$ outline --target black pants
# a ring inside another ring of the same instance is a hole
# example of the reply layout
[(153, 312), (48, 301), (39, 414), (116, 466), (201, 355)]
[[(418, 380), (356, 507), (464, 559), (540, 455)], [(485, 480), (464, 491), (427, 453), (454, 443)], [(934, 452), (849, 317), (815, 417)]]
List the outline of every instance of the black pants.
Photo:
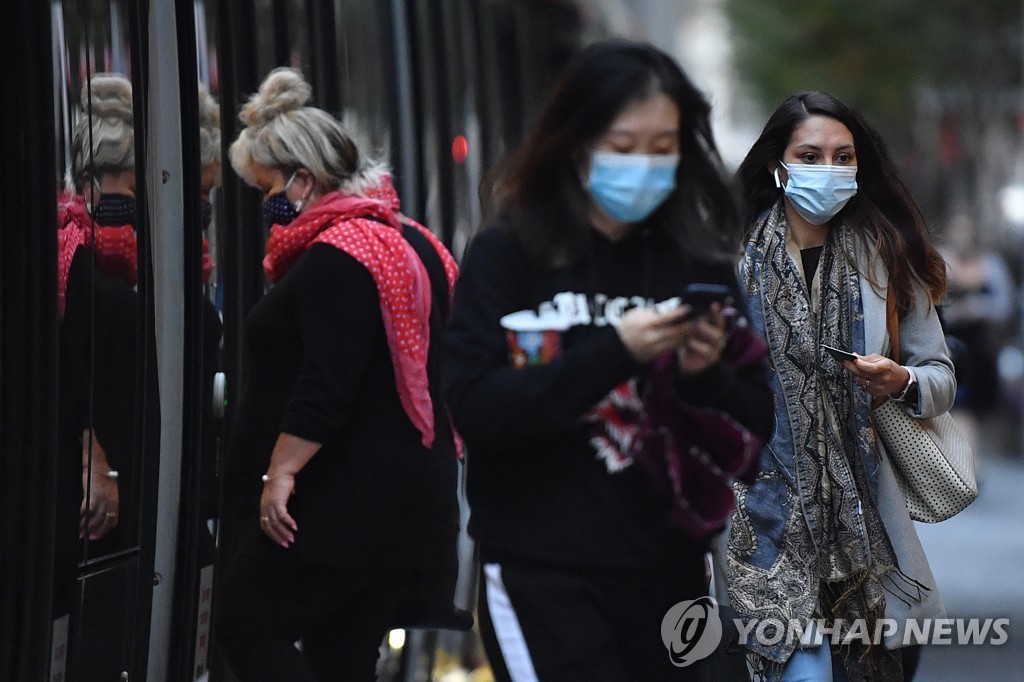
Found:
[[(377, 656), (400, 595), (411, 577), (405, 569), (341, 568), (296, 562), (294, 552), (275, 546), (258, 531), (244, 536), (235, 555), (229, 559), (218, 593), (215, 634), (233, 672), (243, 682), (308, 682), (334, 680), (374, 680)], [(301, 653), (293, 644), (300, 639), (302, 643)]]
[(481, 637), (498, 682), (539, 680), (543, 682), (580, 682), (676, 681), (693, 679), (693, 670), (672, 665), (661, 635), (662, 622), (667, 611), (678, 602), (707, 594), (702, 555), (696, 555), (691, 563), (671, 569), (640, 571), (577, 570), (504, 563), (486, 563), (482, 568), (479, 607)]

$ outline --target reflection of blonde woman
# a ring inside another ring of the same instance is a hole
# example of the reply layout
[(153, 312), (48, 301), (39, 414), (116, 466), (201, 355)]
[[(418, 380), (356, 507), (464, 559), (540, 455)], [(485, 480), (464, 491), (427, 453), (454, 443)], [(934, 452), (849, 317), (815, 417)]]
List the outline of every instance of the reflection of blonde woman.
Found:
[(114, 74), (96, 74), (82, 89), (82, 111), (72, 137), (72, 167), (67, 180), (67, 193), (61, 197), (60, 216), (62, 246), (60, 268), (60, 294), (64, 294), (66, 270), (78, 246), (84, 245), (94, 251), (97, 266), (105, 274), (134, 285), (137, 277), (135, 223), (135, 154), (131, 82), (122, 76)]
[[(272, 287), (247, 315), (242, 354), (246, 372), (229, 447), (224, 527), (231, 549), (226, 559), (216, 632), (233, 670), (244, 680), (373, 680), (380, 642), (396, 614), (404, 593), (415, 584), (432, 585), (424, 576), (456, 540), (456, 459), (452, 433), (438, 391), (437, 346), (456, 268), (452, 258), (429, 232), (399, 223), (390, 203), (367, 198), (381, 185), (383, 169), (370, 163), (343, 127), (326, 112), (306, 105), (312, 90), (296, 71), (281, 68), (270, 73), (239, 115), (246, 126), (229, 150), (233, 168), (264, 195), (263, 209), (270, 233), (263, 265)], [(435, 605), (450, 616), (453, 596), (437, 586)]]
[(201, 560), (212, 559), (214, 549), (212, 539), (206, 528), (205, 520), (218, 517), (217, 500), (218, 483), (216, 452), (222, 426), (219, 412), (213, 408), (215, 376), (218, 372), (222, 326), (216, 303), (219, 299), (214, 259), (211, 255), (211, 241), (216, 248), (216, 230), (211, 228), (213, 212), (212, 193), (221, 183), (221, 152), (220, 107), (204, 86), (200, 83), (198, 94), (200, 161), (201, 166), (200, 193), (202, 244), (202, 271), (204, 283), (209, 286), (203, 300), (202, 332), (203, 344), (201, 377), (203, 414), (202, 425), (203, 429), (200, 465), (200, 502), (202, 525), (199, 535)]
[(81, 507), (80, 533), (92, 540), (101, 539), (119, 525), (121, 501), (116, 471), (126, 472), (125, 459), (131, 446), (131, 394), (133, 378), (134, 316), (134, 295), (130, 288), (136, 281), (135, 194), (135, 155), (131, 83), (117, 74), (96, 74), (82, 88), (82, 113), (72, 138), (72, 167), (67, 181), (73, 194), (61, 197), (58, 238), (58, 288), (61, 316), (61, 373), (65, 394), (71, 402), (66, 408), (84, 422), (76, 432), (81, 439), (83, 500)]

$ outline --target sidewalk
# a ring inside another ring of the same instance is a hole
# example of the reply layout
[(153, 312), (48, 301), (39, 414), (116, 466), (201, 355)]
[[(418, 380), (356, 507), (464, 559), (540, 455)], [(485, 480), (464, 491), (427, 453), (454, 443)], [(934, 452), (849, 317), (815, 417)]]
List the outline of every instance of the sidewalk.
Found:
[(916, 680), (920, 682), (1024, 681), (1024, 457), (1008, 458), (985, 452), (979, 452), (979, 498), (966, 510), (950, 520), (937, 524), (916, 524), (950, 618), (1009, 618), (1009, 640), (1000, 646), (925, 646)]

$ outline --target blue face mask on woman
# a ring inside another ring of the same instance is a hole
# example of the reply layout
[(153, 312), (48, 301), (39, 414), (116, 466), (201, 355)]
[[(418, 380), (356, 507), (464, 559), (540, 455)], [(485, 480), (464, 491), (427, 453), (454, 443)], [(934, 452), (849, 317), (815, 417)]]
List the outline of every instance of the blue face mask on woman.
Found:
[(287, 198), (287, 192), (294, 181), (297, 171), (292, 174), (283, 190), (268, 197), (263, 203), (262, 207), (264, 223), (268, 228), (275, 224), (288, 225), (299, 216), (299, 209)]
[(589, 176), (586, 185), (594, 200), (604, 213), (613, 219), (623, 223), (634, 223), (643, 221), (660, 206), (676, 186), (675, 176), (679, 161), (679, 154), (642, 155), (594, 151), (591, 157)]
[[(858, 188), (856, 180), (857, 166), (845, 166), (793, 164), (787, 165), (779, 161), (788, 172), (788, 181), (784, 188), (784, 192), (799, 215), (809, 223), (816, 226), (824, 225), (842, 209), (857, 192)], [(777, 168), (774, 175), (777, 188), (783, 188)]]

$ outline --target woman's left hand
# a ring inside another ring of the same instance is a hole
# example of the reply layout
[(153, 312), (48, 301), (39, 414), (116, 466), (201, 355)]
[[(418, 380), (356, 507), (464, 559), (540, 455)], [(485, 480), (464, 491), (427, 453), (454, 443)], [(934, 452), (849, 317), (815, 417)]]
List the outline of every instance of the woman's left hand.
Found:
[(712, 304), (710, 314), (699, 316), (685, 323), (686, 327), (686, 335), (677, 350), (677, 361), (680, 372), (685, 375), (700, 373), (720, 361), (728, 339), (725, 316), (721, 304)]
[(843, 367), (855, 375), (855, 379), (862, 389), (874, 398), (883, 398), (893, 394), (898, 394), (903, 391), (910, 379), (909, 371), (889, 358), (878, 354), (872, 354), (864, 356), (858, 356), (855, 362), (843, 362)]

